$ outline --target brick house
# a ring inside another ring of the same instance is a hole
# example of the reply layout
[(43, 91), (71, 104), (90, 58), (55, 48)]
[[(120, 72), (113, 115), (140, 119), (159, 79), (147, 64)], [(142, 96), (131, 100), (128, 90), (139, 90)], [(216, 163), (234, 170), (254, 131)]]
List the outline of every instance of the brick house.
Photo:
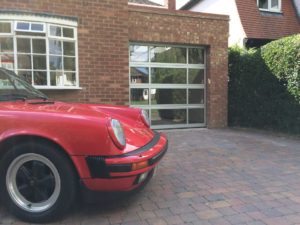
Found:
[[(237, 44), (241, 46), (252, 47), (258, 47), (271, 41), (289, 35), (300, 33), (299, 13), (300, 9), (300, 0), (225, 0), (227, 1), (219, 0), (191, 0), (180, 9), (197, 12), (214, 13), (229, 15), (230, 17), (229, 45)], [(297, 14), (297, 9), (298, 11), (298, 17)]]
[(154, 5), (151, 7), (128, 3), (128, 0), (106, 0), (96, 1), (70, 0), (66, 1), (54, 0), (26, 0), (22, 1), (14, 0), (2, 0), (0, 8), (0, 66), (6, 67), (13, 70), (20, 76), (52, 98), (67, 101), (76, 101), (88, 103), (101, 103), (125, 105), (144, 108), (149, 111), (153, 128), (198, 127), (223, 127), (227, 125), (227, 74), (228, 16), (182, 11), (175, 11), (175, 0), (170, 0), (168, 8)]

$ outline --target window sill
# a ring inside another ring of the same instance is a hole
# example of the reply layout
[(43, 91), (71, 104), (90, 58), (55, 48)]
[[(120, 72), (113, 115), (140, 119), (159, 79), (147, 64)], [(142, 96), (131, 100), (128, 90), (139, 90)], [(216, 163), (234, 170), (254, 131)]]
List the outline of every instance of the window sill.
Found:
[(284, 13), (280, 10), (271, 10), (263, 9), (259, 8), (260, 11), (262, 12), (269, 13), (274, 14), (272, 13), (276, 14), (280, 14)]
[(39, 86), (34, 86), (36, 89), (41, 90), (82, 90), (82, 87), (72, 86), (73, 87), (63, 86), (56, 86), (58, 87), (47, 86), (43, 87)]

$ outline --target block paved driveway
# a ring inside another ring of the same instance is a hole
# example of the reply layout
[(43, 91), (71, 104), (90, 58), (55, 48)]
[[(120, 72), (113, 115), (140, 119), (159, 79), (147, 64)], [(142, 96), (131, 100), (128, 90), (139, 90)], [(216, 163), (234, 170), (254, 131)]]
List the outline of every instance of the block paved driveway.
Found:
[[(135, 195), (115, 200), (111, 203), (79, 204), (61, 221), (55, 224), (117, 224), (140, 225), (198, 224), (217, 225), (244, 224), (254, 225), (267, 224), (300, 224), (300, 139), (253, 131), (230, 129), (213, 130), (201, 129), (192, 130), (174, 130), (166, 131), (170, 141), (169, 150), (159, 168), (158, 172), (154, 178), (143, 191)], [(0, 223), (5, 224), (23, 224), (8, 214), (0, 204)]]

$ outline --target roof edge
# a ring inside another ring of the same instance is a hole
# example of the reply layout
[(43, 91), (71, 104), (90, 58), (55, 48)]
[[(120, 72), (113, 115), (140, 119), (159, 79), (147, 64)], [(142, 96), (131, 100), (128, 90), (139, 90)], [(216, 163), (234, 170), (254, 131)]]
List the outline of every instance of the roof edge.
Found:
[(158, 8), (144, 7), (134, 5), (130, 5), (129, 7), (129, 11), (134, 12), (139, 12), (155, 14), (166, 15), (182, 17), (186, 17), (199, 18), (205, 19), (218, 20), (229, 21), (229, 17), (230, 16), (217, 14), (203, 13), (188, 11), (174, 10), (170, 10), (162, 8)]
[(191, 0), (189, 1), (179, 9), (182, 10), (188, 10), (195, 6), (195, 5), (201, 1), (203, 0)]

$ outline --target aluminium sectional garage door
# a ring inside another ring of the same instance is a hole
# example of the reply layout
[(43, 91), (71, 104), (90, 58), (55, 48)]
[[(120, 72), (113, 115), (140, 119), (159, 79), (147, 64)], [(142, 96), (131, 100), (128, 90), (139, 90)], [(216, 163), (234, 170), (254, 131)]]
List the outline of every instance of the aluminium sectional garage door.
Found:
[(129, 80), (130, 84), (130, 105), (134, 107), (139, 107), (147, 110), (151, 120), (151, 127), (160, 129), (165, 128), (202, 127), (206, 125), (205, 110), (205, 49), (201, 47), (197, 47), (170, 45), (149, 45), (137, 43), (131, 43), (129, 52), (130, 68)]

